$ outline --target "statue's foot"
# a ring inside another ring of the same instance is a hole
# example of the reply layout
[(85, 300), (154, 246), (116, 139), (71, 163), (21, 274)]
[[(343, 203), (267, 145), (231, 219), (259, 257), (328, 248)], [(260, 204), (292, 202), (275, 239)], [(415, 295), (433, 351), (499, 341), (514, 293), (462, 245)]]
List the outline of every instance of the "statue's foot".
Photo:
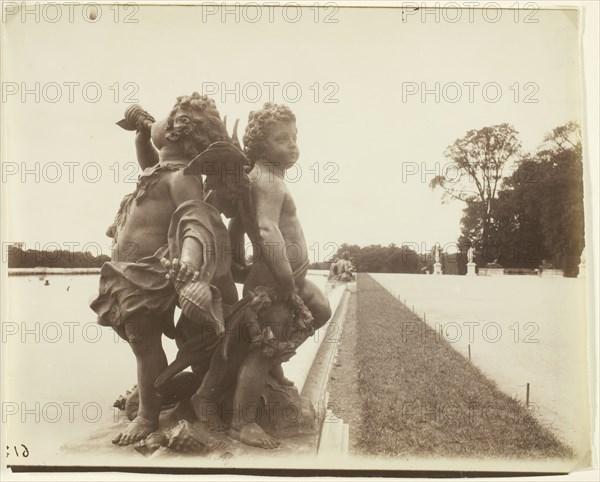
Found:
[(229, 436), (247, 445), (253, 446), (266, 449), (272, 449), (276, 448), (280, 445), (279, 441), (265, 433), (263, 429), (257, 423), (249, 423), (238, 429), (231, 427), (228, 432)]
[(143, 439), (158, 428), (158, 421), (152, 421), (138, 416), (128, 424), (127, 428), (114, 439), (111, 443), (123, 446), (131, 444)]

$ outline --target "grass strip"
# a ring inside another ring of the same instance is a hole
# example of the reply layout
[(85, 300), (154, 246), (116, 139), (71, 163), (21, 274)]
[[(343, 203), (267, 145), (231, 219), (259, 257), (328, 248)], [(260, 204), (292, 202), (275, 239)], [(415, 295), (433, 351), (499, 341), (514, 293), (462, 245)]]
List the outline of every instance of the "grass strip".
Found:
[(372, 455), (411, 456), (527, 458), (573, 457), (573, 451), (536, 420), (530, 408), (499, 390), (494, 383), (416, 315), (367, 274), (359, 274), (357, 300), (357, 331), (356, 350), (359, 392), (362, 405), (362, 420), (358, 447), (361, 452)]

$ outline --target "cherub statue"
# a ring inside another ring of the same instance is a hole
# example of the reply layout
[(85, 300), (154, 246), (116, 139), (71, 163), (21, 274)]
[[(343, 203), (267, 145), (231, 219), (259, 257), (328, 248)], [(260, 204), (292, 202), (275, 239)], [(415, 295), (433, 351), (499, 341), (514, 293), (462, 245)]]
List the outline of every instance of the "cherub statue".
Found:
[[(288, 107), (266, 102), (261, 110), (251, 112), (244, 136), (244, 148), (252, 167), (249, 173), (252, 202), (255, 207), (260, 238), (259, 245), (274, 248), (270, 250), (263, 249), (261, 256), (255, 257), (244, 285), (244, 293), (248, 294), (259, 287), (275, 290), (276, 296), (273, 301), (294, 306), (301, 312), (305, 306), (311, 316), (310, 327), (305, 327), (297, 320), (309, 318), (305, 313), (293, 313), (292, 318), (285, 317), (272, 323), (273, 339), (286, 347), (286, 343), (292, 343), (291, 352), (314, 331), (324, 325), (332, 314), (327, 298), (316, 285), (306, 278), (309, 262), (308, 252), (301, 224), (297, 215), (295, 203), (284, 181), (284, 173), (298, 161), (299, 153), (297, 138), (296, 118)], [(259, 400), (268, 374), (275, 368), (279, 380), (284, 379), (280, 364), (287, 354), (275, 355), (269, 360), (264, 351), (252, 351), (244, 360), (241, 366), (233, 402), (235, 407), (242, 407)], [(245, 417), (238, 417), (232, 421), (228, 434), (247, 444), (268, 447), (272, 447), (272, 440), (259, 425)], [(288, 253), (290, 245), (295, 249)], [(295, 322), (298, 326), (290, 330)]]
[[(293, 399), (291, 382), (285, 378), (280, 364), (294, 355), (296, 348), (329, 319), (332, 313), (325, 295), (307, 279), (308, 253), (293, 201), (283, 181), (283, 172), (298, 160), (295, 119), (289, 108), (269, 104), (250, 115), (243, 154), (235, 134), (230, 140), (211, 100), (196, 95), (180, 98), (164, 128), (139, 109), (128, 112), (122, 126), (139, 129), (136, 143), (140, 164), (147, 167), (134, 194), (124, 200), (111, 233), (119, 244), (126, 241), (143, 242), (136, 235), (156, 236), (156, 242), (144, 252), (145, 258), (116, 259), (102, 270), (101, 293), (92, 305), (101, 323), (111, 325), (131, 342), (138, 361), (140, 406), (135, 420), (114, 441), (123, 445), (145, 437), (155, 429), (163, 395), (186, 367), (191, 366), (196, 377), (192, 382), (174, 384), (185, 390), (198, 390), (191, 400), (196, 420), (184, 420), (172, 430), (173, 447), (194, 447), (211, 440), (211, 429), (229, 425), (229, 434), (243, 443), (273, 449), (279, 442), (265, 431), (265, 421), (247, 417), (245, 409), (281, 392), (288, 401)], [(160, 344), (161, 332), (176, 337), (180, 351), (168, 368)], [(241, 246), (246, 233), (255, 247), (250, 267), (245, 265), (245, 257), (231, 246)], [(244, 282), (244, 298), (238, 302), (229, 268), (231, 252), (238, 267), (236, 271), (237, 282)], [(139, 203), (162, 198), (166, 206), (154, 207), (157, 214), (140, 212)], [(149, 231), (126, 229), (129, 223), (137, 222), (136, 213), (148, 216), (142, 226)], [(175, 329), (172, 325), (172, 309), (177, 302), (184, 312)], [(197, 186), (182, 200), (174, 187)], [(295, 257), (288, 257), (284, 248), (291, 244), (301, 248)], [(219, 213), (231, 218), (228, 235), (224, 232)], [(152, 142), (160, 149), (157, 154), (142, 130), (151, 125)], [(229, 417), (216, 407), (230, 406)], [(180, 142), (188, 136), (201, 142)], [(191, 207), (179, 216), (180, 205)], [(273, 174), (260, 177), (260, 169)], [(194, 113), (195, 101), (199, 101), (199, 112)], [(179, 126), (172, 136), (168, 128)], [(181, 178), (190, 180), (171, 186)], [(207, 119), (194, 118), (205, 113)], [(147, 327), (149, 318), (156, 321)]]
[(104, 264), (101, 270), (99, 294), (90, 307), (98, 314), (98, 324), (112, 327), (122, 338), (129, 342), (137, 362), (139, 405), (135, 419), (112, 442), (127, 445), (144, 438), (157, 429), (162, 397), (154, 388), (154, 382), (168, 365), (161, 341), (163, 333), (172, 338), (177, 336), (172, 317), (177, 303), (182, 309), (184, 319), (204, 326), (204, 333), (215, 339), (224, 331), (224, 307), (237, 301), (235, 286), (230, 273), (229, 238), (218, 209), (204, 201), (203, 183), (200, 177), (184, 175), (184, 170), (192, 159), (214, 142), (230, 140), (213, 99), (194, 93), (190, 96), (179, 97), (167, 119), (157, 122), (137, 105), (127, 108), (125, 119), (118, 124), (129, 130), (137, 130), (136, 145), (138, 162), (144, 170), (133, 193), (124, 198), (114, 222), (107, 233), (113, 240), (112, 261)]
[[(224, 417), (218, 407), (223, 404), (227, 393), (234, 393), (229, 401), (233, 408), (233, 415), (229, 421), (229, 435), (247, 444), (264, 448), (275, 448), (279, 443), (264, 430), (255, 418), (248, 417), (245, 411), (247, 407), (258, 404), (266, 392), (269, 379), (281, 386), (289, 386), (291, 382), (284, 377), (281, 363), (293, 356), (297, 347), (330, 318), (331, 311), (327, 298), (306, 276), (309, 262), (305, 239), (297, 216), (294, 202), (283, 180), (284, 172), (297, 161), (299, 154), (296, 142), (295, 117), (287, 107), (267, 103), (262, 110), (251, 113), (244, 139), (244, 150), (248, 158), (249, 195), (239, 206), (251, 206), (230, 222), (230, 236), (233, 241), (247, 233), (255, 248), (252, 264), (244, 284), (244, 298), (237, 304), (227, 322), (227, 330), (222, 348), (214, 353), (210, 368), (197, 392), (192, 398), (194, 410), (199, 420), (214, 428), (220, 428)], [(211, 157), (209, 149), (193, 162), (187, 170), (191, 173), (204, 173)], [(221, 151), (214, 159), (222, 164), (227, 156), (222, 151), (228, 148), (232, 157), (238, 156), (230, 147), (214, 146), (215, 151)], [(222, 180), (215, 185), (220, 197), (225, 200), (230, 184)], [(285, 248), (292, 245), (298, 248), (293, 257), (288, 255)], [(239, 261), (243, 257), (234, 255)]]

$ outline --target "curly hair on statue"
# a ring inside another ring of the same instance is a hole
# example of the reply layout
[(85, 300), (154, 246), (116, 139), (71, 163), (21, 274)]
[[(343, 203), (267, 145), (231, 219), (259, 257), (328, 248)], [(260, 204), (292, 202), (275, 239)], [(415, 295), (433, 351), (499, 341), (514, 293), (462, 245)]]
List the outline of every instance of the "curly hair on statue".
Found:
[(264, 154), (264, 141), (269, 128), (274, 124), (278, 122), (295, 122), (296, 118), (290, 109), (284, 105), (266, 102), (261, 110), (250, 112), (247, 126), (243, 137), (244, 151), (249, 160), (253, 163), (260, 159)]
[[(231, 140), (218, 111), (214, 100), (197, 92), (193, 92), (190, 96), (179, 96), (167, 120), (166, 133), (166, 138), (174, 142), (182, 141), (185, 155), (193, 158), (214, 142)], [(183, 111), (189, 116), (190, 121), (184, 125), (175, 127), (174, 123), (176, 116), (179, 111)]]

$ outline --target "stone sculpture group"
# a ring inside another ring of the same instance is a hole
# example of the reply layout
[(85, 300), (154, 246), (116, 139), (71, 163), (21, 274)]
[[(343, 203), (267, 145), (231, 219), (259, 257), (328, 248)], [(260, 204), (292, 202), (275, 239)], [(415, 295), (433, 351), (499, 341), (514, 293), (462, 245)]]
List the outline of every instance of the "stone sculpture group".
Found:
[[(130, 422), (112, 442), (119, 445), (134, 445), (141, 453), (151, 453), (163, 446), (176, 451), (208, 451), (227, 445), (229, 436), (253, 447), (277, 448), (281, 437), (313, 430), (314, 418), (309, 404), (302, 400), (292, 382), (285, 377), (281, 365), (293, 356), (297, 348), (332, 316), (326, 296), (307, 277), (308, 261), (306, 244), (293, 200), (284, 182), (284, 171), (295, 164), (299, 156), (295, 115), (286, 106), (267, 103), (262, 109), (250, 113), (242, 147), (237, 135), (237, 121), (230, 136), (213, 99), (197, 94), (179, 97), (168, 117), (158, 122), (138, 105), (129, 107), (118, 125), (136, 133), (135, 142), (138, 162), (143, 171), (132, 194), (126, 195), (107, 234), (113, 239), (112, 259), (102, 267), (98, 296), (90, 303), (101, 325), (112, 327), (131, 347), (137, 361), (137, 386), (114, 403), (126, 412)], [(175, 339), (179, 350), (175, 360), (169, 365), (162, 346), (162, 335)], [(247, 263), (244, 248), (246, 235), (253, 245), (252, 263)], [(300, 250), (290, 257), (284, 249), (265, 249), (292, 245)], [(238, 299), (235, 282), (244, 284), (243, 299)], [(181, 316), (174, 322), (175, 306), (181, 307)], [(227, 227), (221, 215), (229, 219)]]

